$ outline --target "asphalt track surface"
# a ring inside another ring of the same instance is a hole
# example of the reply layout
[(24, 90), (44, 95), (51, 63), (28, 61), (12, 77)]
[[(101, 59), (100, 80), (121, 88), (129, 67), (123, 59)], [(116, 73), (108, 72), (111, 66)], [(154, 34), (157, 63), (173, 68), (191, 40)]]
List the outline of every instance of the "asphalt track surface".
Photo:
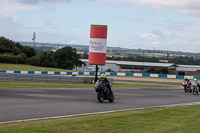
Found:
[(180, 84), (175, 84), (171, 83), (173, 84), (163, 83), (156, 83), (148, 82), (144, 82), (130, 81), (115, 81), (115, 83), (122, 83), (135, 84), (139, 84), (152, 85), (160, 85), (171, 86), (175, 86), (180, 87)]
[(133, 108), (150, 107), (154, 106), (175, 104), (182, 103), (195, 102), (200, 101), (200, 96), (189, 94), (184, 93), (180, 85), (180, 88), (156, 88), (152, 89), (148, 88), (112, 88), (115, 96), (115, 102), (110, 104), (107, 100), (103, 103), (99, 103), (96, 97), (96, 91), (92, 88), (0, 88), (0, 122), (5, 122), (10, 121), (30, 119), (49, 117), (62, 116), (79, 114), (99, 112), (118, 110), (128, 109)]

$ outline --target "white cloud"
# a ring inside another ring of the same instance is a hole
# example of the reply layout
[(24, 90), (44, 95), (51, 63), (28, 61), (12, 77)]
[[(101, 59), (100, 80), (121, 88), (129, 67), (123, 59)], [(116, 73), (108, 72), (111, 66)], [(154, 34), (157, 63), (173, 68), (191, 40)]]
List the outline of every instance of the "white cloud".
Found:
[(198, 0), (92, 0), (90, 1), (95, 1), (107, 3), (118, 3), (128, 5), (135, 5), (137, 4), (150, 6), (157, 9), (162, 10), (167, 10), (172, 11), (177, 13), (181, 13), (191, 15), (200, 16), (200, 1)]
[(146, 33), (138, 35), (136, 34), (128, 34), (121, 35), (115, 38), (112, 37), (112, 39), (108, 39), (108, 46), (110, 46), (128, 48), (139, 49), (137, 48), (146, 49), (151, 49), (155, 48), (161, 50), (183, 51), (190, 52), (195, 52), (199, 53), (200, 41), (199, 35), (200, 33), (200, 26), (199, 22), (195, 22), (191, 23), (183, 22), (181, 25), (179, 21), (178, 24), (174, 23), (166, 29), (153, 30), (153, 31), (147, 34)]
[[(167, 10), (179, 13), (187, 14), (191, 15), (200, 16), (200, 1), (198, 0), (86, 0), (89, 1), (105, 3), (111, 3), (129, 5), (137, 5), (135, 4), (151, 6), (152, 7), (161, 10)], [(42, 10), (43, 8), (44, 7), (40, 6), (40, 3), (59, 3), (57, 4), (68, 3), (74, 1), (79, 1), (77, 0), (11, 0), (1, 0), (0, 3), (1, 6), (0, 11), (0, 17), (4, 15), (6, 15), (6, 16), (11, 13), (16, 12), (25, 11), (29, 11)]]
[(56, 20), (49, 20), (47, 23), (47, 25), (52, 26), (56, 26), (60, 25), (60, 21)]
[(25, 3), (19, 3), (14, 0), (15, 1), (10, 2), (12, 1), (0, 1), (0, 6), (1, 4), (0, 9), (0, 18), (6, 18), (10, 16), (10, 14), (18, 12), (27, 11), (36, 11), (44, 9), (42, 8), (44, 7), (34, 5), (30, 5)]
[(158, 42), (155, 41), (150, 43), (153, 45), (160, 45), (162, 43)]
[(32, 4), (37, 4), (43, 2), (57, 3), (63, 3), (72, 1), (70, 0), (12, 0), (15, 2), (19, 3)]
[(48, 3), (46, 2), (52, 3), (56, 3), (61, 4), (66, 2), (70, 2), (70, 0), (0, 0), (0, 18), (4, 18), (9, 16), (13, 13), (19, 12), (30, 11), (40, 11), (45, 9), (46, 8), (39, 3)]
[(77, 44), (77, 41), (75, 40), (71, 40), (70, 39), (69, 44)]
[(155, 38), (157, 36), (154, 34), (141, 34), (140, 37), (143, 38)]
[[(200, 40), (199, 36), (200, 32), (200, 22), (192, 23), (188, 24), (178, 22), (171, 24), (167, 29), (152, 30), (142, 34), (136, 34), (134, 35), (130, 33), (123, 33), (118, 37), (108, 38), (108, 46), (116, 46), (130, 48), (137, 48), (152, 49), (154, 46), (157, 49), (180, 50), (185, 51), (192, 51), (199, 52), (198, 48), (196, 48), (199, 44)], [(24, 27), (18, 21), (17, 17), (13, 16), (13, 13), (31, 11), (41, 11), (45, 9), (45, 2), (50, 3), (57, 4), (66, 3), (72, 1), (82, 1), (80, 0), (4, 0), (0, 0), (0, 33), (6, 35), (11, 38), (14, 36), (16, 39), (16, 35), (18, 35), (18, 40), (25, 38), (19, 36), (17, 27)], [(178, 13), (182, 13), (184, 14), (200, 16), (200, 1), (198, 0), (139, 0), (84, 0), (89, 1), (107, 3), (121, 4), (133, 6), (137, 4), (142, 5), (149, 6), (156, 9), (161, 10), (166, 10)], [(43, 36), (44, 40), (38, 40), (40, 41), (44, 41), (48, 40), (50, 42), (56, 41), (58, 40), (64, 42), (66, 41), (66, 38), (68, 38), (67, 42), (71, 44), (80, 44), (77, 42), (81, 42), (81, 44), (88, 44), (90, 41), (85, 41), (87, 37), (80, 39), (80, 36), (76, 36), (70, 37), (63, 35), (58, 36), (58, 32), (53, 36), (45, 34)], [(61, 22), (57, 20), (51, 20), (45, 23), (53, 27), (57, 26), (61, 24)], [(141, 22), (145, 22), (136, 19), (131, 21)], [(72, 25), (66, 24), (70, 27), (75, 27)], [(8, 33), (8, 26), (11, 29)], [(24, 30), (22, 34), (27, 34)]]

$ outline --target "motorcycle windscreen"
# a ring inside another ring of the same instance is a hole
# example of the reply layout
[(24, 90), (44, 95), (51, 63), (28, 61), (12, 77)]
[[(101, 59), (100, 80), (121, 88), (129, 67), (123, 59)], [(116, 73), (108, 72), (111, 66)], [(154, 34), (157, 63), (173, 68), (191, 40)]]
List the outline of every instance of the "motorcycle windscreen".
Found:
[(102, 81), (101, 80), (97, 80), (95, 84), (95, 89), (99, 89), (101, 87)]

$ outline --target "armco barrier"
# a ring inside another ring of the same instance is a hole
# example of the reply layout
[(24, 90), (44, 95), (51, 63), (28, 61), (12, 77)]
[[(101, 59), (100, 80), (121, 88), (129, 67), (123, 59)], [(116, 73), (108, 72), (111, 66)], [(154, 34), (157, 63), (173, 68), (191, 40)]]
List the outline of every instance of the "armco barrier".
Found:
[[(0, 72), (0, 81), (11, 82), (38, 82), (55, 83), (92, 83), (92, 82), (94, 79), (94, 77), (83, 77), (69, 76), (47, 75), (41, 75), (27, 74), (11, 73), (4, 73)], [(113, 83), (113, 79), (111, 78), (107, 78), (110, 80), (111, 84)]]
[[(12, 71), (0, 70), (0, 73), (15, 74), (22, 74), (35, 75), (33, 74), (41, 75), (45, 75), (49, 74), (54, 75), (95, 75), (95, 72), (59, 72), (55, 71), (57, 72), (51, 71), (19, 71), (15, 70), (17, 71)], [(187, 76), (175, 75), (171, 75), (157, 74), (139, 73), (125, 73), (109, 72), (104, 73), (107, 75), (114, 76), (133, 76), (150, 77), (165, 78), (169, 78), (184, 79), (182, 78), (187, 77), (188, 79), (192, 79), (195, 78), (200, 79), (200, 76)], [(100, 73), (99, 71), (98, 76)]]

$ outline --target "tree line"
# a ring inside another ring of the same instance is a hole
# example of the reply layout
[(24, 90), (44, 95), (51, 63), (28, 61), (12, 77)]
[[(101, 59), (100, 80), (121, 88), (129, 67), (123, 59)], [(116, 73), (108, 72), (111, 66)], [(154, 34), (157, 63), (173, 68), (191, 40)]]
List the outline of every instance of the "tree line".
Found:
[(162, 57), (161, 58), (155, 57), (149, 57), (138, 55), (134, 56), (122, 57), (108, 57), (105, 59), (110, 60), (114, 60), (129, 61), (144, 62), (151, 62), (160, 63), (159, 59), (160, 60), (168, 60), (168, 63), (171, 63), (183, 65), (200, 65), (200, 59), (192, 57), (187, 57), (189, 56), (181, 57), (183, 56), (178, 57), (168, 58), (169, 59)]
[(81, 67), (83, 63), (85, 66), (85, 63), (78, 59), (82, 58), (81, 57), (78, 53), (77, 55), (77, 50), (74, 48), (67, 46), (58, 50), (55, 52), (49, 51), (41, 53), (36, 53), (36, 52), (33, 48), (26, 46), (24, 46), (20, 44), (1, 36), (0, 39), (0, 62), (3, 63), (25, 64), (29, 64), (37, 66), (48, 67), (60, 68), (65, 69), (72, 69), (77, 66)]

